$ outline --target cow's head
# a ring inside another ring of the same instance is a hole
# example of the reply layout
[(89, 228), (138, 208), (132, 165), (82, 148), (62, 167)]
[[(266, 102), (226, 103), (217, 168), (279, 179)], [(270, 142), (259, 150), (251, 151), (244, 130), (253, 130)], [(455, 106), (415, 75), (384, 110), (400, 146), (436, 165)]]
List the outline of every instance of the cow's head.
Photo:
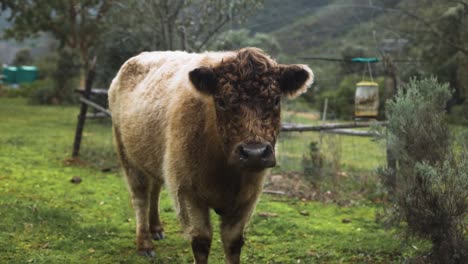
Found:
[(223, 148), (229, 164), (245, 169), (258, 171), (266, 168), (275, 166), (276, 162), (274, 149), (278, 133), (281, 125), (280, 120), (281, 97), (285, 96), (293, 98), (304, 92), (313, 80), (313, 73), (307, 65), (286, 65), (278, 64), (260, 50), (255, 48), (246, 48), (238, 51), (236, 56), (227, 58), (215, 67), (202, 67), (192, 70), (189, 74), (190, 80), (198, 91), (213, 98), (216, 113), (218, 133), (223, 142)]

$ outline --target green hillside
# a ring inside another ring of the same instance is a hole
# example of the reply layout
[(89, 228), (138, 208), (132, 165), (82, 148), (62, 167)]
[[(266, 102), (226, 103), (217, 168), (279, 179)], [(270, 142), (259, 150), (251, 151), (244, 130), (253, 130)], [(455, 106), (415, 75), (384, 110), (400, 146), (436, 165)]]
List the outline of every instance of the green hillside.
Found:
[[(266, 0), (263, 9), (259, 11), (246, 23), (242, 26), (247, 28), (254, 32), (262, 32), (272, 34), (280, 43), (284, 54), (294, 58), (305, 56), (340, 57), (341, 50), (347, 46), (358, 46), (364, 50), (366, 56), (373, 56), (378, 55), (378, 49), (384, 39), (391, 38), (411, 38), (411, 35), (396, 31), (406, 24), (411, 24), (411, 18), (394, 9), (404, 10), (409, 9), (417, 14), (427, 17), (435, 16), (445, 1), (434, 1), (420, 0), (416, 1), (400, 0), (374, 0), (371, 7), (368, 0), (303, 1), (291, 1), (286, 5), (281, 5), (282, 1), (276, 0)], [(416, 55), (414, 49), (422, 41), (410, 40), (406, 50), (411, 55)]]
[(296, 0), (292, 1), (272, 0), (266, 0), (261, 10), (253, 15), (243, 26), (248, 28), (254, 33), (259, 32), (270, 33), (295, 22), (305, 16), (310, 16), (314, 14), (332, 1), (322, 0), (316, 0), (312, 1), (308, 0)]
[[(336, 90), (343, 85), (344, 80), (352, 74), (370, 79), (369, 73), (364, 72), (366, 65), (346, 65), (342, 62), (333, 62), (313, 59), (309, 57), (339, 58), (361, 56), (382, 58), (386, 54), (397, 60), (396, 65), (400, 79), (405, 83), (410, 77), (435, 75), (442, 82), (448, 82), (455, 91), (451, 105), (465, 105), (463, 109), (468, 109), (468, 78), (465, 73), (468, 69), (468, 30), (468, 5), (464, 2), (436, 0), (371, 0), (295, 1), (288, 1), (287, 5), (277, 0), (265, 0), (264, 8), (260, 10), (246, 23), (240, 26), (250, 30), (251, 34), (261, 32), (272, 36), (279, 43), (280, 51), (276, 58), (283, 63), (305, 63), (311, 66), (316, 76), (316, 85), (308, 93), (305, 99), (316, 108), (322, 107), (315, 100), (314, 95)], [(385, 70), (383, 62), (372, 65), (373, 77), (383, 76)], [(353, 84), (349, 82), (346, 94), (353, 94)], [(337, 102), (343, 99), (352, 101), (352, 98), (334, 98)], [(329, 93), (326, 97), (336, 97)], [(463, 112), (459, 106), (458, 112)]]
[(396, 32), (391, 32), (390, 25), (396, 25), (402, 22), (401, 15), (396, 15), (392, 8), (403, 8), (414, 2), (418, 2), (418, 9), (422, 12), (427, 12), (437, 6), (433, 1), (418, 1), (380, 0), (372, 1), (371, 7), (368, 0), (345, 0), (323, 1), (291, 1), (286, 5), (281, 5), (282, 1), (274, 0), (266, 0), (263, 9), (254, 15), (248, 22), (243, 25), (253, 32), (260, 32), (269, 33), (276, 37), (282, 46), (284, 54), (296, 56), (319, 52), (321, 56), (334, 55), (339, 55), (337, 48), (350, 44), (362, 45), (372, 53), (376, 53), (376, 43), (387, 37), (395, 37)]

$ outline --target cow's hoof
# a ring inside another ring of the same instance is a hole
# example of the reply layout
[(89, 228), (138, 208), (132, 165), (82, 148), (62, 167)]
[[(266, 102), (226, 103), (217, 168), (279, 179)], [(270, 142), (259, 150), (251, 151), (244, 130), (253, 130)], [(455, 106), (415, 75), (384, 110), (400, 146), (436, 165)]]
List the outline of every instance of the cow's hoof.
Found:
[(146, 250), (140, 250), (139, 249), (138, 254), (145, 257), (153, 258), (156, 257), (156, 252), (154, 250), (150, 249)]
[(152, 232), (152, 238), (155, 240), (161, 240), (165, 238), (164, 232), (162, 230), (160, 231)]

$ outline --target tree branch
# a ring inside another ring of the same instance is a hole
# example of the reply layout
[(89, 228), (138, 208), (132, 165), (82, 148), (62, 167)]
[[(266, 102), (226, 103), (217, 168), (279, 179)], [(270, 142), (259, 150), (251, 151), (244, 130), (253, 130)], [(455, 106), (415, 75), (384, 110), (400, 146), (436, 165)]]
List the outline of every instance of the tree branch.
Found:
[(178, 16), (182, 8), (185, 4), (185, 0), (180, 0), (177, 4), (173, 13), (169, 16), (169, 20), (174, 21)]
[(225, 17), (224, 20), (219, 23), (215, 28), (208, 32), (207, 36), (205, 38), (201, 43), (201, 44), (197, 46), (196, 50), (199, 51), (203, 48), (214, 35), (214, 34), (218, 33), (221, 29), (230, 19), (227, 17)]

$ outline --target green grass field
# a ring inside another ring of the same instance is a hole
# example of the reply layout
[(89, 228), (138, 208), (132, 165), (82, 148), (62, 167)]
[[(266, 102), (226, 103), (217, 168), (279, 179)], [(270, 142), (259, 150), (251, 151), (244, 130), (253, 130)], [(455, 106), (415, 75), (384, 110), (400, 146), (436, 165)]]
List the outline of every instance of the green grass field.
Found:
[[(0, 99), (0, 263), (191, 263), (192, 259), (189, 244), (182, 235), (166, 191), (162, 196), (162, 216), (168, 239), (156, 242), (157, 258), (152, 260), (135, 255), (134, 230), (135, 221), (124, 182), (118, 169), (114, 169), (107, 173), (101, 172), (101, 168), (116, 166), (109, 123), (100, 121), (88, 121), (83, 142), (83, 159), (90, 162), (86, 165), (71, 165), (64, 161), (70, 156), (78, 107), (42, 106), (27, 105), (25, 99)], [(347, 207), (317, 202), (309, 202), (274, 196), (263, 195), (247, 232), (247, 240), (242, 253), (242, 263), (401, 263), (407, 258), (427, 250), (428, 243), (420, 241), (407, 241), (405, 245), (397, 238), (395, 230), (385, 230), (375, 220), (375, 213), (380, 209), (378, 205), (365, 201)], [(351, 144), (368, 144), (355, 155), (367, 156), (368, 163), (358, 164), (352, 160), (348, 160), (347, 143), (343, 142), (343, 169), (354, 167), (369, 169), (381, 163), (382, 153), (377, 143), (363, 139)], [(210, 263), (224, 263), (216, 216), (212, 215), (215, 232), (210, 259)], [(301, 136), (293, 138), (298, 148), (309, 145)], [(79, 184), (72, 184), (69, 179), (78, 175), (83, 181)], [(277, 214), (272, 217), (262, 216), (262, 212)], [(344, 224), (343, 219), (350, 220)]]

